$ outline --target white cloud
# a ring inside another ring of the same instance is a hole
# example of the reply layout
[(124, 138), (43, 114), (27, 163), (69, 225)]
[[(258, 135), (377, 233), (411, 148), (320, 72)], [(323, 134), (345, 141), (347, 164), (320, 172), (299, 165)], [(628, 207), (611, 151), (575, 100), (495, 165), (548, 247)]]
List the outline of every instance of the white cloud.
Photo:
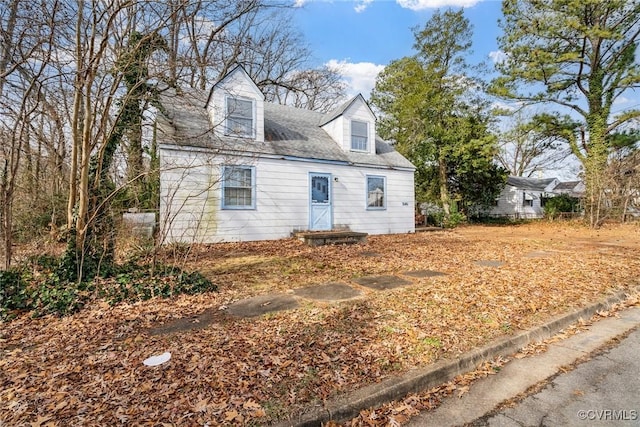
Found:
[(338, 60), (332, 59), (325, 64), (329, 67), (335, 69), (339, 74), (343, 76), (348, 86), (348, 95), (353, 96), (359, 93), (368, 98), (371, 91), (375, 85), (376, 76), (384, 69), (384, 65), (380, 65), (369, 62), (351, 63), (346, 60)]
[(506, 60), (507, 56), (508, 55), (504, 52), (499, 50), (497, 51), (493, 51), (489, 52), (488, 57), (492, 60), (494, 64), (498, 64), (502, 63)]
[(614, 105), (627, 104), (634, 102), (636, 102), (632, 99), (628, 98), (624, 96), (620, 96), (616, 98), (613, 103)]
[(416, 11), (433, 8), (448, 7), (472, 7), (482, 0), (395, 0), (401, 7), (409, 9)]
[(305, 6), (303, 5), (309, 1), (307, 0), (295, 0), (293, 6), (296, 7), (300, 7)]
[(365, 11), (369, 4), (370, 4), (374, 1), (372, 0), (359, 0), (354, 8), (357, 14), (358, 13)]

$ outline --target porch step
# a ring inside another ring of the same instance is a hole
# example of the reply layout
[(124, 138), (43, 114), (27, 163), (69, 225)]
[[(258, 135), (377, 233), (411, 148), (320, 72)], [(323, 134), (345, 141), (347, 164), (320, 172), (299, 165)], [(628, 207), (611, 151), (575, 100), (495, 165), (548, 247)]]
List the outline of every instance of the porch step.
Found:
[(338, 230), (334, 231), (316, 231), (298, 232), (294, 236), (303, 241), (310, 246), (318, 246), (330, 244), (351, 244), (365, 242), (368, 235), (367, 233), (357, 232), (345, 230)]

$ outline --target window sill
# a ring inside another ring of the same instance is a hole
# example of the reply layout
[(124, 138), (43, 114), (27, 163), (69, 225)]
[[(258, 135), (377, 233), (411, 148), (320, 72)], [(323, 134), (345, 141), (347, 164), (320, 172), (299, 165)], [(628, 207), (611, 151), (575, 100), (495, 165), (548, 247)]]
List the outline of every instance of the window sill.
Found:
[(230, 133), (225, 133), (224, 136), (226, 137), (240, 139), (252, 140), (256, 140), (256, 136), (254, 135), (242, 135)]
[(256, 210), (256, 207), (254, 206), (222, 206), (221, 209), (224, 210), (235, 210), (233, 211), (241, 210), (245, 210), (249, 211), (252, 210)]

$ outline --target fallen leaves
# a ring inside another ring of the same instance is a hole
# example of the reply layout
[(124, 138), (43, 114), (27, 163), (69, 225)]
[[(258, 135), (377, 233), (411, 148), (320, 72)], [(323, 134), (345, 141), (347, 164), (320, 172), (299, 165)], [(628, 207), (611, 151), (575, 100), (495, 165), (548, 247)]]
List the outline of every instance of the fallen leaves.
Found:
[[(370, 236), (367, 244), (310, 248), (293, 239), (275, 242), (235, 243), (195, 247), (188, 267), (206, 270), (219, 285), (219, 292), (110, 307), (99, 302), (78, 314), (64, 318), (47, 317), (40, 319), (22, 317), (3, 325), (0, 334), (0, 424), (15, 425), (163, 424), (168, 425), (263, 425), (339, 395), (445, 357), (454, 357), (501, 335), (513, 333), (624, 287), (639, 284), (638, 236), (626, 231), (607, 230), (627, 236), (627, 242), (600, 252), (596, 243), (610, 238), (603, 230), (596, 239), (589, 230), (571, 229), (561, 238), (553, 224), (504, 228), (466, 227), (455, 231), (388, 236)], [(230, 318), (221, 308), (243, 298), (339, 280), (364, 291), (361, 299), (334, 304), (306, 301), (299, 309), (248, 319)], [(494, 374), (504, 361), (493, 361), (470, 374), (436, 388), (423, 396), (409, 396), (385, 409), (364, 411), (354, 425), (394, 425), (403, 423), (416, 412), (436, 406), (445, 395), (464, 396), (474, 378)], [(351, 279), (376, 274), (399, 275), (410, 270), (442, 271), (446, 276), (409, 279), (412, 286), (380, 292), (358, 287)], [(149, 334), (149, 330), (182, 319), (199, 319), (206, 310), (215, 311), (206, 327)], [(145, 358), (169, 352), (172, 359), (153, 368), (142, 365)], [(474, 259), (500, 260), (505, 263), (497, 268), (475, 266)], [(554, 253), (547, 257), (525, 257), (533, 251)], [(610, 308), (599, 315), (614, 316)], [(590, 239), (590, 246), (575, 244)], [(528, 351), (542, 351), (542, 344)], [(640, 304), (637, 298), (628, 304)]]

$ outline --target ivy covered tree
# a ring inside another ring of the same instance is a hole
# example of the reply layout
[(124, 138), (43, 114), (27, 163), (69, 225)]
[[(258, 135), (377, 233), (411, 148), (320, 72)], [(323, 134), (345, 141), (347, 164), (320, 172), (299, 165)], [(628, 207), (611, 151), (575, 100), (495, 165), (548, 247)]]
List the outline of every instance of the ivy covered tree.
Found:
[(499, 40), (500, 49), (505, 53), (505, 60), (496, 65), (501, 75), (492, 82), (492, 92), (500, 96), (528, 104), (542, 104), (555, 107), (557, 111), (546, 116), (546, 130), (552, 130), (567, 142), (583, 167), (587, 187), (586, 208), (591, 226), (597, 226), (602, 219), (601, 210), (606, 194), (606, 175), (608, 159), (612, 151), (623, 145), (634, 144), (638, 139), (637, 132), (629, 132), (630, 127), (640, 116), (640, 109), (633, 108), (614, 113), (613, 106), (625, 93), (640, 87), (640, 67), (636, 59), (637, 46), (640, 35), (640, 2), (625, 0), (566, 0), (556, 1), (524, 0), (503, 0), (502, 10), (504, 18), (501, 23), (504, 34)]
[(69, 280), (80, 281), (94, 275), (108, 273), (114, 261), (115, 242), (113, 216), (110, 208), (113, 198), (118, 190), (109, 173), (117, 149), (127, 142), (128, 166), (129, 189), (142, 189), (145, 175), (142, 162), (142, 124), (144, 111), (156, 97), (156, 87), (149, 83), (148, 61), (154, 52), (166, 49), (166, 41), (156, 33), (144, 34), (134, 31), (130, 36), (127, 46), (116, 62), (113, 72), (116, 80), (123, 80), (126, 90), (117, 104), (119, 108), (112, 128), (100, 150), (91, 156), (88, 171), (88, 196), (86, 225), (82, 231), (83, 235), (78, 239), (78, 228), (73, 229), (68, 241), (68, 246), (62, 261), (60, 270), (64, 272)]
[(437, 200), (444, 210), (445, 218), (452, 214), (454, 203), (460, 202), (461, 207), (470, 210), (477, 205), (487, 205), (499, 192), (505, 177), (504, 171), (493, 162), (497, 150), (496, 137), (489, 132), (491, 118), (486, 101), (480, 97), (480, 82), (470, 76), (471, 67), (464, 60), (471, 47), (472, 28), (461, 11), (436, 12), (423, 28), (414, 30), (416, 55), (393, 61), (378, 77), (370, 101), (383, 113), (378, 127), (381, 136), (394, 141), (398, 150), (412, 161), (417, 168), (416, 189), (418, 201)]

